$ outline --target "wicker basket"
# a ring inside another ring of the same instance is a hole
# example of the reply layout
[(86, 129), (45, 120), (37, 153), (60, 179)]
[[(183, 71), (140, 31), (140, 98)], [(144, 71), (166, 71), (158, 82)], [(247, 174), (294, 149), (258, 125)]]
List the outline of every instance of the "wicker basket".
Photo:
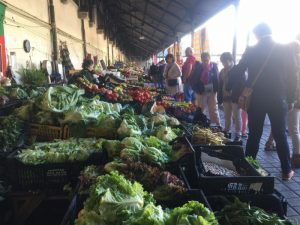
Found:
[(65, 127), (63, 126), (55, 126), (36, 124), (30, 123), (29, 126), (29, 136), (31, 141), (33, 142), (38, 141), (38, 142), (51, 141), (55, 139), (65, 139), (64, 133), (65, 129)]

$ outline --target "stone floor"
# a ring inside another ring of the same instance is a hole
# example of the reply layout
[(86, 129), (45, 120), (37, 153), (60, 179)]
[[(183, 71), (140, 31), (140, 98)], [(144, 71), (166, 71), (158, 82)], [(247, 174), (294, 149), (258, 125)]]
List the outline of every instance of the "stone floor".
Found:
[[(259, 153), (257, 158), (260, 162), (261, 166), (266, 170), (272, 175), (276, 177), (275, 182), (275, 188), (283, 194), (288, 201), (288, 217), (297, 220), (300, 225), (300, 169), (295, 169), (295, 175), (291, 181), (281, 181), (281, 172), (279, 160), (276, 151), (265, 151), (264, 146), (268, 138), (270, 131), (270, 125), (266, 124), (264, 128), (264, 132), (261, 140)], [(289, 142), (291, 147), (290, 139)]]

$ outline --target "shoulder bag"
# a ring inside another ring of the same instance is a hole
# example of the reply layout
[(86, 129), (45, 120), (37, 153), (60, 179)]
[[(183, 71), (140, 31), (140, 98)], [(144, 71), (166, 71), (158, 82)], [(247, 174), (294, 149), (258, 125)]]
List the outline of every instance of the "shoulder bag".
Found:
[(249, 87), (244, 87), (243, 91), (238, 100), (238, 104), (239, 108), (244, 109), (242, 110), (247, 111), (249, 108), (252, 95), (253, 91), (253, 88), (256, 83), (258, 79), (261, 75), (267, 64), (270, 58), (273, 51), (274, 45), (273, 45), (267, 57), (256, 76)]
[[(178, 78), (174, 78), (176, 79), (167, 79), (167, 82), (168, 86), (173, 87), (179, 85), (179, 83)], [(170, 68), (168, 68), (166, 73), (167, 75), (167, 77), (170, 70), (173, 66), (172, 64), (171, 66), (168, 67)]]

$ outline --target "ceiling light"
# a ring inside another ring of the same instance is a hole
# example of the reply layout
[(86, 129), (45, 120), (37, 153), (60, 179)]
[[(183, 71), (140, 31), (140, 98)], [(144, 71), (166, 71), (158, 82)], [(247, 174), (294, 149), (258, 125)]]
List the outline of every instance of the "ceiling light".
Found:
[(144, 36), (140, 36), (139, 38), (140, 40), (144, 40), (146, 38)]

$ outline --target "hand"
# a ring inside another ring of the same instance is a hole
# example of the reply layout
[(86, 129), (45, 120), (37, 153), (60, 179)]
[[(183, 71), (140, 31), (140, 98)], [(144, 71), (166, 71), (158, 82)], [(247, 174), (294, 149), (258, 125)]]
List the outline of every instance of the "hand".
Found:
[(294, 108), (294, 103), (289, 103), (288, 106), (288, 111), (292, 111)]

